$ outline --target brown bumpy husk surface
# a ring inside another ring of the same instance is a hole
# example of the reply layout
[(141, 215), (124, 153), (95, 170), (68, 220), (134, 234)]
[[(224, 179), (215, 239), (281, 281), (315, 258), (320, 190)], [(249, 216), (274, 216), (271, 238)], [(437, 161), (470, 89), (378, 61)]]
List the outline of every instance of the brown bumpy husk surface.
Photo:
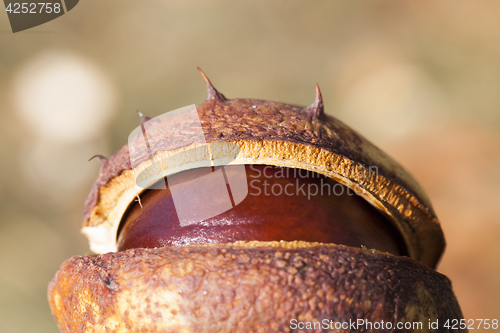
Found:
[[(64, 263), (49, 287), (50, 306), (61, 330), (68, 333), (95, 332), (300, 332), (291, 328), (291, 320), (295, 319), (299, 322), (320, 322), (325, 319), (334, 323), (365, 319), (372, 322), (391, 322), (395, 328), (397, 322), (422, 322), (423, 329), (399, 331), (427, 331), (429, 321), (439, 320), (441, 333), (446, 331), (442, 326), (446, 319), (461, 319), (462, 315), (448, 278), (412, 259), (373, 251), (333, 245), (301, 242), (249, 243), (237, 244), (194, 246), (148, 249), (135, 249), (96, 256), (73, 257)], [(342, 332), (359, 330), (304, 330), (301, 332)]]

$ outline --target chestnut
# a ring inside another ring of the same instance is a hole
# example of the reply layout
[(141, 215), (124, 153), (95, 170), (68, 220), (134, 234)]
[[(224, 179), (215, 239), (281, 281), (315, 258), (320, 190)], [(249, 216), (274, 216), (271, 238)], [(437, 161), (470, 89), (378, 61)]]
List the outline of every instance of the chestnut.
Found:
[[(236, 241), (301, 241), (339, 244), (356, 247), (365, 247), (399, 255), (406, 254), (405, 246), (399, 233), (380, 212), (347, 188), (331, 179), (313, 172), (262, 165), (247, 165), (245, 172), (250, 190), (245, 199), (231, 209), (215, 216), (187, 225), (181, 224), (177, 215), (173, 198), (168, 186), (161, 190), (147, 190), (140, 195), (140, 201), (134, 201), (124, 215), (118, 234), (118, 251), (133, 248), (147, 248), (214, 243), (232, 243)], [(168, 183), (186, 182), (212, 171), (201, 168), (184, 171), (169, 178)], [(214, 188), (214, 178), (198, 177), (197, 186)], [(188, 185), (181, 189), (187, 195), (194, 189)], [(232, 166), (224, 167), (231, 170)]]
[[(225, 332), (372, 331), (383, 322), (386, 331), (423, 331), (436, 321), (442, 323), (435, 331), (447, 331), (442, 325), (446, 319), (462, 319), (462, 314), (448, 279), (434, 270), (443, 252), (445, 241), (435, 213), (425, 193), (411, 175), (392, 159), (342, 122), (325, 114), (321, 94), (317, 86), (315, 101), (308, 107), (251, 99), (228, 99), (215, 89), (202, 71), (209, 98), (195, 110), (196, 117), (180, 113), (171, 118), (142, 118), (141, 131), (128, 145), (106, 160), (85, 204), (83, 232), (89, 237), (91, 249), (100, 255), (75, 257), (65, 261), (49, 286), (49, 304), (62, 332)], [(189, 207), (194, 213), (186, 220), (175, 198), (193, 199)], [(232, 176), (249, 186), (245, 196), (234, 190)], [(301, 191), (296, 188), (343, 190), (320, 195)], [(211, 206), (227, 208), (208, 215), (202, 213)], [(322, 323), (318, 326), (299, 328), (298, 322)], [(221, 192), (229, 198), (221, 204)], [(219, 181), (210, 175), (219, 175)]]

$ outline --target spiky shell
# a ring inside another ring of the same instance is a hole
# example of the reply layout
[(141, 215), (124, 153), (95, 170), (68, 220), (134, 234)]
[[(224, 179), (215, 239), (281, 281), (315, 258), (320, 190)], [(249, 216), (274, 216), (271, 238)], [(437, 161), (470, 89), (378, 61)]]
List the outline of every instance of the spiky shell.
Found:
[[(97, 253), (116, 251), (116, 234), (121, 219), (128, 206), (144, 190), (144, 186), (137, 186), (137, 179), (146, 169), (149, 178), (145, 180), (151, 186), (158, 178), (189, 169), (205, 165), (208, 155), (212, 165), (241, 164), (262, 164), (305, 169), (325, 175), (352, 189), (386, 215), (402, 234), (411, 257), (431, 267), (436, 267), (445, 245), (443, 234), (431, 204), (424, 191), (410, 174), (399, 164), (356, 132), (337, 119), (325, 114), (320, 91), (317, 86), (315, 100), (308, 108), (277, 102), (249, 99), (228, 99), (214, 88), (206, 76), (202, 73), (207, 85), (208, 99), (196, 109), (197, 122), (192, 113), (179, 113), (175, 117), (147, 119), (142, 118), (142, 127), (146, 124), (149, 138), (161, 138), (148, 150), (140, 136), (125, 146), (105, 162), (85, 204), (83, 232), (89, 237), (91, 249)], [(203, 135), (196, 135), (201, 125)]]

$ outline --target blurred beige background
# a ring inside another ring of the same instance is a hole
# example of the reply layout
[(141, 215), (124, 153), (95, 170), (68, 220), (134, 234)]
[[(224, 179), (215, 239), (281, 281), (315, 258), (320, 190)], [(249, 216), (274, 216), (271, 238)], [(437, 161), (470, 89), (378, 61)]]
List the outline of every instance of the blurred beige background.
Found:
[(58, 19), (25, 32), (11, 34), (5, 11), (0, 14), (0, 308), (0, 331), (5, 332), (59, 332), (46, 302), (46, 286), (64, 260), (71, 256), (88, 252), (86, 240), (79, 232), (83, 203), (100, 166), (97, 160), (86, 162), (95, 153), (109, 155), (126, 143), (129, 132), (138, 125), (137, 109), (152, 117), (205, 99), (205, 87), (195, 67), (200, 66), (226, 96), (270, 99), (304, 105), (310, 104), (314, 96), (314, 84), (318, 82), (322, 90), (327, 111), (349, 124), (405, 165), (423, 185), (433, 202), (447, 237), (448, 246), (438, 270), (450, 277), (466, 318), (500, 318), (500, 19), (500, 3), (496, 1), (391, 1), (335, 1), (311, 2), (290, 0), (262, 1), (175, 1), (104, 0), (80, 2), (72, 11)]

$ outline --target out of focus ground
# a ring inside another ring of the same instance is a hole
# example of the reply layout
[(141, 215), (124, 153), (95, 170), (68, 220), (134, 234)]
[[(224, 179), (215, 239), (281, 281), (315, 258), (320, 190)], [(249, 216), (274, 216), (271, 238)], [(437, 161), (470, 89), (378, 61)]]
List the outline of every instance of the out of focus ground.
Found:
[(5, 12), (0, 13), (0, 324), (1, 332), (58, 332), (46, 301), (46, 286), (64, 259), (88, 252), (86, 241), (79, 233), (83, 202), (100, 165), (97, 160), (86, 162), (95, 153), (108, 155), (126, 143), (128, 133), (139, 124), (135, 109), (151, 116), (205, 100), (205, 89), (195, 67), (200, 66), (226, 96), (270, 99), (305, 105), (312, 101), (316, 81), (322, 89), (327, 112), (349, 124), (405, 165), (424, 186), (442, 223), (448, 246), (438, 270), (449, 277), (467, 319), (500, 319), (500, 64), (500, 3), (493, 1), (474, 2), (456, 1), (382, 2), (338, 1), (315, 3), (300, 1), (157, 1), (105, 0), (81, 2), (69, 13), (45, 25), (12, 35)]

